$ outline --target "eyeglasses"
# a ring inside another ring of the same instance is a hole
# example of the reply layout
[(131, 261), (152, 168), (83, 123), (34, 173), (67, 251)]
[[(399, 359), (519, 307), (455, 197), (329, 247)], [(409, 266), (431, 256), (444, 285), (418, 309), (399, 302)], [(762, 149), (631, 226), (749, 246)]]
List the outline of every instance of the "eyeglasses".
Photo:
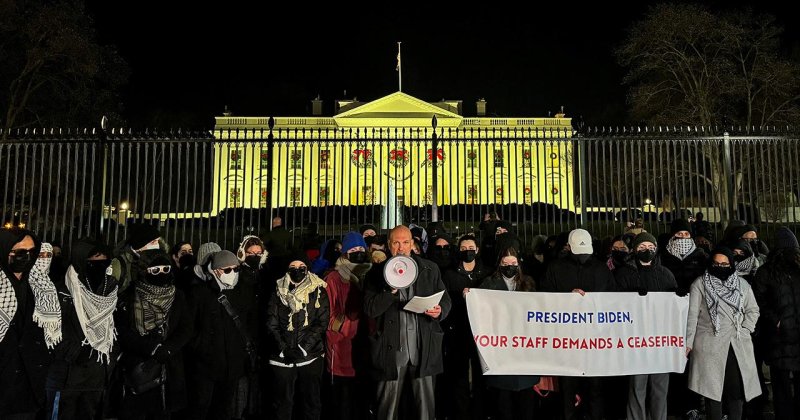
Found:
[(220, 268), (219, 270), (223, 272), (224, 274), (228, 274), (232, 272), (237, 273), (239, 272), (239, 267), (229, 267), (225, 268)]
[(725, 268), (730, 268), (731, 266), (730, 264), (726, 263), (717, 263), (719, 264), (715, 264), (711, 265), (714, 267)]
[(168, 265), (163, 265), (165, 266), (160, 266), (148, 267), (147, 269), (147, 273), (153, 275), (157, 275), (161, 273), (167, 274), (170, 273), (172, 267)]

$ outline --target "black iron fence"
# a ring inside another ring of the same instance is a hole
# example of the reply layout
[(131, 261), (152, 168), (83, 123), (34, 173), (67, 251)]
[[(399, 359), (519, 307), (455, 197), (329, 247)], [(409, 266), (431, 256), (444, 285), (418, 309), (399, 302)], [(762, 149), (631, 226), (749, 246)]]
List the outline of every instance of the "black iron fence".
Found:
[(169, 243), (186, 238), (196, 244), (213, 240), (230, 249), (246, 234), (262, 234), (270, 229), (272, 218), (278, 214), (297, 239), (315, 224), (321, 236), (336, 236), (367, 222), (386, 229), (400, 223), (438, 224), (455, 234), (475, 231), (490, 211), (513, 223), (522, 241), (583, 226), (599, 237), (622, 233), (627, 223), (641, 218), (649, 232), (662, 233), (673, 219), (701, 212), (719, 231), (727, 220), (740, 219), (759, 226), (766, 237), (779, 225), (795, 225), (800, 217), (800, 146), (795, 135), (768, 129), (754, 135), (737, 130), (670, 128), (595, 129), (581, 133), (565, 130), (467, 128), (423, 129), (264, 129), (251, 130), (180, 131), (82, 130), (29, 130), (12, 132), (0, 146), (0, 177), (3, 225), (29, 227), (47, 240), (67, 245), (75, 238), (94, 235), (114, 244), (126, 238), (125, 228), (133, 221), (157, 223)]

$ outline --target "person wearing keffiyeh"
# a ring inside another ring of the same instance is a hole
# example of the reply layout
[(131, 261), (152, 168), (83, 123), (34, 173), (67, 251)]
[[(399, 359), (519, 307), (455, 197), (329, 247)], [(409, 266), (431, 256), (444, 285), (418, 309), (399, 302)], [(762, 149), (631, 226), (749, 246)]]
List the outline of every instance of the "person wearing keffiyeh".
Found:
[(686, 351), (689, 357), (688, 374), (688, 388), (706, 398), (706, 417), (711, 420), (721, 420), (724, 400), (729, 420), (742, 419), (743, 405), (762, 393), (756, 370), (753, 345), (750, 335), (754, 330), (759, 316), (759, 309), (751, 286), (737, 274), (733, 250), (726, 248), (719, 248), (712, 252), (711, 262), (706, 271), (692, 284), (687, 325)]
[(689, 223), (683, 219), (675, 219), (671, 225), (670, 238), (663, 248), (660, 245), (661, 251), (661, 262), (663, 266), (672, 272), (678, 285), (678, 290), (679, 294), (685, 294), (688, 290), (694, 280), (704, 272), (708, 261), (708, 256), (703, 249), (697, 247), (691, 235)]
[(61, 312), (55, 288), (46, 271), (49, 266), (48, 256), (39, 257), (42, 244), (32, 232), (19, 229), (1, 229), (0, 234), (0, 373), (0, 418), (16, 415), (33, 417), (45, 404), (45, 379), (51, 360), (50, 350), (61, 341)]
[(114, 367), (118, 349), (113, 315), (117, 305), (117, 282), (111, 275), (111, 248), (89, 239), (81, 239), (72, 243), (71, 264), (67, 269), (64, 278), (54, 279), (62, 309), (63, 329), (63, 341), (56, 348), (54, 361), (49, 370), (47, 382), (49, 416), (61, 419), (87, 419), (95, 417)]

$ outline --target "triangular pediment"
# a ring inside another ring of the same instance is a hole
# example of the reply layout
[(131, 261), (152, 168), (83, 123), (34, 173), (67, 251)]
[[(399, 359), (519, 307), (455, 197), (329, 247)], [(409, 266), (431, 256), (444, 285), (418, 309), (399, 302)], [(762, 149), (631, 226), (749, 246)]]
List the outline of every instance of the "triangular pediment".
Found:
[(461, 124), (463, 117), (455, 113), (451, 112), (402, 92), (396, 92), (336, 115), (334, 118), (338, 126), (358, 126), (369, 125), (374, 126), (378, 125), (393, 126), (421, 126), (429, 125), (433, 116), (437, 116), (437, 126), (444, 127), (455, 127)]

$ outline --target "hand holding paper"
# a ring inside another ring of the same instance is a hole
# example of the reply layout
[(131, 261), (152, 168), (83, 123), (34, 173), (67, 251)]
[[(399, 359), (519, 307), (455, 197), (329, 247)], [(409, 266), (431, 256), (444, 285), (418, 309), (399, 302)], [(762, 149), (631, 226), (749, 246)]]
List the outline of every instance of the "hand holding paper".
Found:
[[(424, 297), (415, 296), (404, 306), (404, 310), (416, 313), (424, 313), (438, 305), (445, 291), (441, 291), (437, 293), (430, 296)], [(439, 312), (441, 312), (441, 308), (439, 308)]]

